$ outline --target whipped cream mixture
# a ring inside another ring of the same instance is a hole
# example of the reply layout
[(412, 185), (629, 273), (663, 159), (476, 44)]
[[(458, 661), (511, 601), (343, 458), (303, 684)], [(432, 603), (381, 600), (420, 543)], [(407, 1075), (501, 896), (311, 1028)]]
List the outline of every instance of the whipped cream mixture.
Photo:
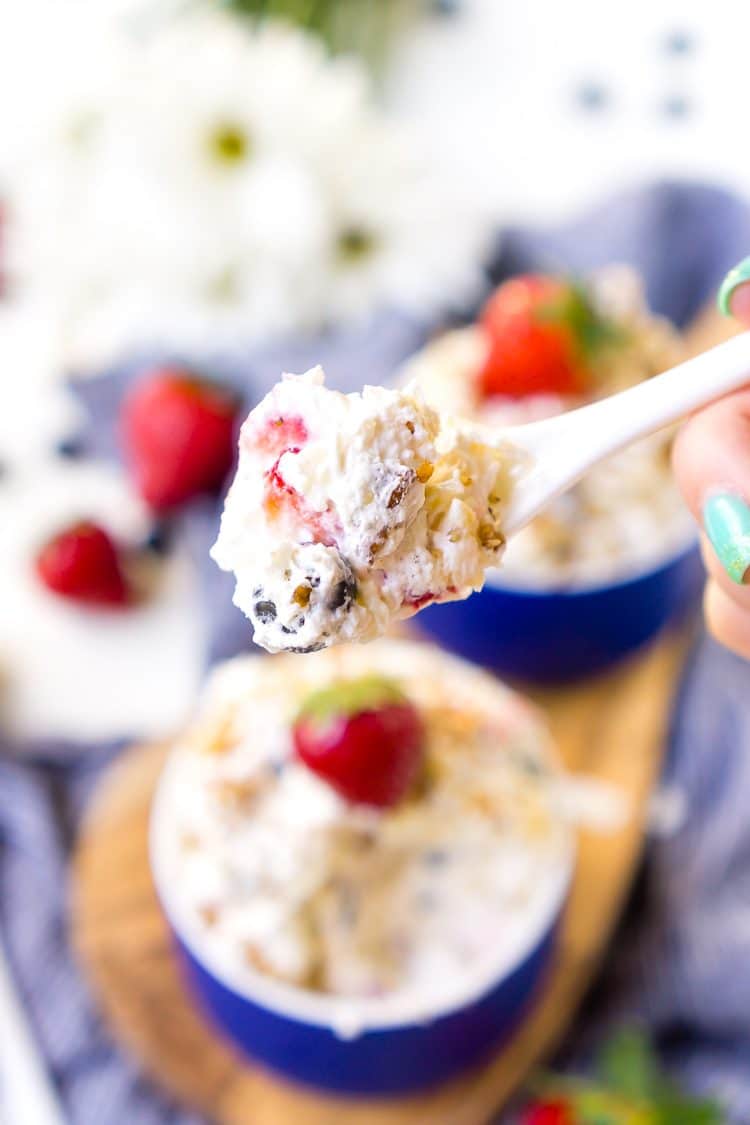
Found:
[[(512, 537), (503, 559), (501, 583), (544, 587), (567, 586), (612, 580), (653, 564), (689, 542), (694, 535), (693, 523), (681, 499), (670, 468), (671, 430), (644, 438), (591, 469), (579, 483), (549, 504), (531, 524)], [(425, 399), (440, 412), (497, 429), (539, 420), (581, 405), (582, 401), (542, 393), (516, 399), (497, 396), (481, 398), (476, 378), (486, 355), (487, 342), (480, 326), (473, 326), (449, 333), (429, 345), (403, 367), (402, 380), (410, 386), (418, 386)], [(589, 280), (586, 290), (598, 311), (621, 327), (623, 339), (604, 350), (597, 360), (591, 400), (616, 393), (665, 370), (685, 358), (682, 341), (669, 322), (648, 312), (637, 274), (625, 267), (616, 266), (600, 271)]]
[[(517, 953), (550, 908), (550, 891), (570, 864), (570, 839), (558, 797), (557, 773), (550, 759), (548, 736), (531, 705), (486, 674), (426, 646), (382, 641), (374, 645), (338, 648), (310, 657), (242, 657), (216, 671), (196, 723), (173, 752), (158, 794), (154, 840), (160, 887), (169, 889), (169, 912), (187, 937), (209, 952), (210, 961), (239, 981), (256, 971), (298, 986), (347, 997), (377, 997), (394, 993), (433, 998)], [(294, 756), (291, 725), (306, 694), (335, 680), (375, 672), (394, 677), (420, 713), (427, 735), (423, 773), (411, 794), (387, 811), (349, 804)]]
[(497, 563), (503, 549), (502, 518), (510, 492), (515, 459), (510, 444), (486, 445), (476, 436), (445, 421), (414, 390), (367, 387), (360, 393), (346, 395), (326, 389), (322, 369), (316, 368), (301, 376), (286, 375), (250, 414), (241, 431), (239, 466), (225, 505), (220, 534), (211, 554), (220, 566), (236, 575), (235, 602), (254, 623), (254, 640), (269, 651), (311, 652), (342, 641), (367, 641), (383, 633), (392, 621), (410, 616), (426, 604), (465, 597), (483, 584), (485, 569)]

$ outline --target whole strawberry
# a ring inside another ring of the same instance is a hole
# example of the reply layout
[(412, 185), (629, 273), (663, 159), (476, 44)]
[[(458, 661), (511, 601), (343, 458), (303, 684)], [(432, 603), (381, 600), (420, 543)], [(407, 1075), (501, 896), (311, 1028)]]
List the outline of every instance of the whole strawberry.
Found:
[(124, 400), (121, 416), (121, 432), (125, 453), (132, 470), (138, 490), (151, 508), (161, 512), (175, 507), (203, 492), (219, 490), (233, 463), (235, 422), (240, 404), (235, 395), (222, 386), (176, 368), (159, 368), (150, 372), (139, 381)]
[(92, 522), (82, 520), (59, 532), (42, 547), (35, 559), (36, 573), (47, 588), (59, 595), (86, 605), (120, 607), (131, 601), (132, 593), (122, 568), (118, 549), (106, 531)]
[(566, 397), (584, 394), (592, 387), (594, 380), (592, 361), (601, 345), (614, 339), (616, 335), (614, 326), (597, 312), (584, 290), (566, 279), (539, 275), (525, 275), (512, 279), (499, 287), (483, 309), (479, 323), (485, 334), (488, 348), (484, 364), (478, 374), (479, 391), (484, 397), (503, 396), (518, 398), (531, 395), (550, 394)]
[(422, 724), (417, 710), (394, 682), (384, 677), (373, 675), (349, 681), (340, 681), (310, 696), (301, 708), (293, 729), (294, 746), (298, 756), (304, 764), (350, 802), (384, 808), (397, 804), (406, 794), (418, 776), (423, 762), (424, 736)]
[(522, 1125), (576, 1125), (576, 1116), (570, 1103), (562, 1099), (535, 1101), (525, 1109), (522, 1118)]

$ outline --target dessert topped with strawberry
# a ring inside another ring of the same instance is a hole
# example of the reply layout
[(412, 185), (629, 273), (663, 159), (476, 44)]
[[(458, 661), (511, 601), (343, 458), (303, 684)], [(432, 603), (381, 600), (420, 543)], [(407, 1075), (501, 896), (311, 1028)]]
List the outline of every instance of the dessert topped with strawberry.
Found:
[(543, 898), (548, 878), (568, 852), (567, 829), (558, 806), (557, 776), (548, 756), (548, 738), (531, 706), (489, 676), (427, 646), (382, 641), (370, 646), (337, 647), (311, 657), (243, 657), (216, 672), (196, 722), (173, 752), (159, 794), (157, 820), (165, 868), (178, 896), (183, 933), (197, 929), (223, 965), (238, 973), (261, 972), (299, 986), (352, 997), (374, 997), (396, 992), (434, 994), (441, 988), (457, 987), (507, 943), (511, 949)]
[[(584, 279), (535, 274), (516, 277), (501, 284), (486, 303), (475, 325), (448, 333), (431, 344), (405, 366), (402, 379), (418, 386), (427, 401), (439, 411), (498, 428), (542, 419), (624, 389), (661, 372), (685, 358), (679, 335), (667, 321), (648, 312), (637, 276), (626, 267), (610, 267)], [(561, 586), (609, 579), (649, 563), (654, 554), (666, 554), (690, 535), (690, 523), (669, 472), (669, 433), (645, 438), (594, 469), (511, 540), (503, 560), (503, 581), (525, 585)]]
[(491, 447), (442, 418), (411, 391), (366, 386), (361, 394), (345, 395), (326, 389), (321, 368), (300, 376), (285, 376), (250, 414), (241, 429), (239, 465), (225, 505), (220, 534), (211, 554), (221, 567), (236, 574), (235, 602), (254, 624), (254, 640), (270, 651), (310, 652), (341, 641), (374, 639), (394, 620), (409, 616), (426, 603), (463, 597), (482, 584), (485, 568), (498, 560), (503, 546), (502, 517), (510, 492), (515, 453), (506, 441)]
[(202, 622), (196, 617), (197, 579), (188, 551), (175, 541), (163, 554), (153, 548), (154, 518), (121, 471), (111, 464), (61, 452), (52, 443), (48, 452), (25, 464), (8, 458), (0, 486), (0, 517), (5, 534), (0, 560), (0, 604), (2, 615), (2, 732), (17, 752), (51, 746), (60, 754), (123, 738), (160, 738), (185, 721), (202, 675), (204, 635)]

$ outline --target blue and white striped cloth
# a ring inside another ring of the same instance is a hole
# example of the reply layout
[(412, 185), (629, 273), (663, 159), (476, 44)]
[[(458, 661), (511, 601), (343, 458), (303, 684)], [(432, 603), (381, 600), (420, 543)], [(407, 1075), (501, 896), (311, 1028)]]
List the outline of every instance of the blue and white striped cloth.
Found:
[[(637, 1019), (652, 1030), (668, 1064), (694, 1088), (724, 1098), (736, 1125), (750, 1122), (750, 813), (750, 667), (702, 638), (691, 657), (678, 702), (664, 780), (686, 805), (685, 823), (670, 835), (652, 839), (633, 899), (598, 984), (568, 1040), (564, 1059), (578, 1065), (611, 1024)], [(81, 813), (99, 775), (117, 753), (117, 747), (82, 748), (64, 764), (52, 763), (41, 745), (31, 761), (0, 757), (0, 936), (35, 1036), (72, 1125), (197, 1125), (198, 1117), (175, 1106), (140, 1075), (133, 1063), (114, 1046), (72, 959), (68, 941), (68, 859)], [(510, 231), (503, 237), (492, 278), (531, 266), (584, 270), (611, 260), (628, 260), (644, 272), (652, 306), (684, 324), (709, 297), (726, 270), (750, 249), (750, 211), (725, 193), (697, 186), (662, 185), (622, 197), (580, 222), (556, 231)], [(271, 350), (222, 365), (225, 373), (255, 398), (282, 367), (302, 369), (321, 358), (340, 385), (379, 381), (426, 337), (426, 328), (394, 314), (365, 330)], [(188, 517), (183, 531), (201, 564), (203, 595), (212, 625), (205, 665), (247, 647), (247, 627), (231, 605), (225, 577), (204, 560), (217, 516), (215, 508), (203, 506)], [(111, 454), (114, 408), (129, 370), (84, 387), (93, 418), (88, 448)]]

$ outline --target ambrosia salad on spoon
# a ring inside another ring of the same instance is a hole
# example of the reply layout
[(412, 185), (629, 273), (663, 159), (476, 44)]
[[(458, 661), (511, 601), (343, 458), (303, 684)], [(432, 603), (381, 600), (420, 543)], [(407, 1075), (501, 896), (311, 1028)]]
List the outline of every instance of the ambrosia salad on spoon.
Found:
[(393, 621), (410, 616), (429, 603), (465, 597), (483, 584), (485, 568), (496, 565), (505, 542), (501, 528), (519, 454), (508, 441), (489, 445), (429, 407), (415, 390), (365, 387), (363, 392), (345, 395), (326, 388), (321, 367), (300, 376), (285, 376), (250, 414), (241, 430), (239, 467), (228, 496), (213, 557), (223, 569), (234, 571), (237, 580), (235, 602), (253, 622), (255, 641), (269, 651), (311, 652), (344, 641), (369, 641), (382, 634)]

